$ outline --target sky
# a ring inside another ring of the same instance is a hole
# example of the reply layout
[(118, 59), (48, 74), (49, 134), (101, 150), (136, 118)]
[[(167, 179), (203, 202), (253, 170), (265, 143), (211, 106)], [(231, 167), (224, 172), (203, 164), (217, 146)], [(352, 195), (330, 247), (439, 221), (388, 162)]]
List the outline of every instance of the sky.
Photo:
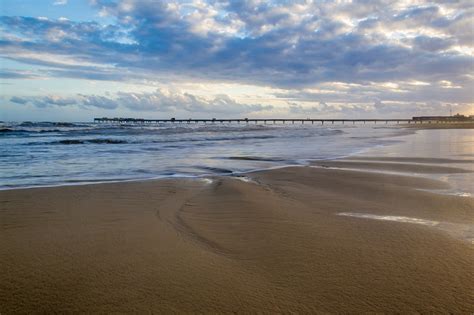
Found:
[(95, 117), (188, 118), (285, 118), (406, 118), (416, 115), (449, 115), (450, 111), (470, 115), (474, 114), (474, 4), (473, 0), (407, 1), (368, 0), (338, 1), (183, 0), (179, 1), (137, 0), (0, 0), (0, 121), (21, 121), (89, 121)]

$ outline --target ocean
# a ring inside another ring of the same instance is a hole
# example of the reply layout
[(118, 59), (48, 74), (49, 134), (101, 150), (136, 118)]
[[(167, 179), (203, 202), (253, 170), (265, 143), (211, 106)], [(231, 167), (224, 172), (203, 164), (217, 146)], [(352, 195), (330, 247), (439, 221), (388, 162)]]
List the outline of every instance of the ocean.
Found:
[[(172, 177), (202, 177), (214, 175), (238, 176), (251, 171), (293, 165), (307, 165), (311, 160), (340, 158), (367, 152), (377, 155), (390, 155), (390, 148), (398, 145), (403, 147), (419, 134), (425, 132), (399, 128), (395, 125), (355, 124), (314, 125), (308, 124), (264, 124), (210, 123), (206, 124), (168, 123), (150, 125), (44, 122), (0, 123), (0, 189), (7, 189), (27, 187), (66, 185)], [(472, 130), (457, 130), (458, 134), (465, 135), (473, 139)], [(404, 151), (404, 156), (413, 156), (415, 151), (409, 149)], [(471, 159), (472, 151), (456, 158)], [(426, 151), (435, 157), (443, 155), (439, 152)], [(450, 155), (449, 147), (444, 154)], [(450, 131), (443, 130), (438, 132), (445, 133)]]

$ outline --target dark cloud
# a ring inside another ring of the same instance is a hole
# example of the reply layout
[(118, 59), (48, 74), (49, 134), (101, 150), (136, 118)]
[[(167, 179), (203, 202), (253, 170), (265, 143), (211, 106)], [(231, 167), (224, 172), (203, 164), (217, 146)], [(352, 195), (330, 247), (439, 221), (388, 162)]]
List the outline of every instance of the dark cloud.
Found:
[(28, 103), (29, 100), (25, 98), (15, 96), (11, 98), (10, 101), (14, 103), (21, 104), (23, 105), (24, 104)]
[(90, 95), (86, 95), (80, 94), (78, 95), (80, 99), (79, 104), (84, 107), (95, 107), (105, 109), (114, 109), (118, 107), (118, 105), (116, 101), (110, 98), (104, 96)]
[(454, 40), (450, 38), (444, 39), (446, 38), (433, 37), (425, 36), (421, 35), (423, 36), (418, 36), (413, 40), (413, 44), (415, 47), (420, 49), (434, 52), (447, 49), (455, 44), (455, 40)]
[(30, 79), (38, 77), (30, 72), (21, 71), (4, 69), (0, 69), (0, 78), (7, 79)]
[(197, 96), (187, 93), (182, 93), (157, 90), (153, 92), (136, 93), (120, 92), (112, 96), (89, 95), (79, 94), (74, 98), (64, 97), (52, 95), (51, 96), (29, 97), (22, 98), (18, 97), (14, 97), (10, 99), (11, 103), (24, 104), (30, 103), (38, 107), (43, 108), (49, 106), (71, 106), (75, 105), (86, 108), (116, 109), (120, 107), (135, 111), (152, 112), (169, 112), (182, 111), (192, 113), (225, 114), (225, 115), (251, 113), (273, 110), (273, 106), (269, 105), (239, 103), (226, 95), (218, 95), (209, 99)]
[(227, 114), (229, 115), (256, 112), (273, 109), (273, 106), (269, 105), (251, 104), (251, 105), (239, 103), (232, 99), (226, 95), (218, 95), (210, 99), (205, 98), (186, 93), (169, 92), (165, 93), (159, 89), (151, 93), (118, 93), (116, 100), (121, 106), (137, 111), (152, 111), (169, 112), (181, 110), (192, 113)]
[(70, 97), (66, 97), (54, 95), (48, 95), (50, 96), (27, 97), (19, 97), (15, 96), (10, 99), (10, 102), (23, 105), (28, 104), (32, 104), (37, 107), (42, 108), (53, 106), (59, 106), (61, 107), (75, 105), (79, 102), (74, 98)]
[(42, 108), (47, 107), (52, 105), (59, 106), (67, 106), (74, 105), (78, 102), (73, 98), (57, 96), (42, 96), (44, 97), (35, 98), (31, 98), (31, 102), (36, 106)]

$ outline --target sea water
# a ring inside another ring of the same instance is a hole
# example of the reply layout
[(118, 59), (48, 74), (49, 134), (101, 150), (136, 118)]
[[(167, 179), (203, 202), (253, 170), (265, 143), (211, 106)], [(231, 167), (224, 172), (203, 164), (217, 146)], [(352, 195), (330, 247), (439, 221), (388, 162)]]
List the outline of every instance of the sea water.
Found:
[[(234, 175), (256, 170), (292, 165), (305, 165), (312, 159), (332, 159), (359, 154), (366, 151), (406, 144), (421, 131), (402, 129), (395, 125), (355, 124), (345, 125), (339, 124), (329, 125), (309, 124), (261, 124), (213, 123), (205, 124), (169, 123), (146, 125), (40, 122), (23, 122), (19, 123), (0, 123), (0, 190), (24, 187), (45, 186), (172, 177), (201, 177), (211, 175)], [(463, 153), (458, 152), (456, 158), (472, 159), (473, 152), (468, 150)], [(468, 139), (474, 139), (472, 130), (459, 130), (459, 135), (469, 134)], [(381, 151), (384, 155), (391, 151)], [(429, 153), (438, 156), (437, 152)]]

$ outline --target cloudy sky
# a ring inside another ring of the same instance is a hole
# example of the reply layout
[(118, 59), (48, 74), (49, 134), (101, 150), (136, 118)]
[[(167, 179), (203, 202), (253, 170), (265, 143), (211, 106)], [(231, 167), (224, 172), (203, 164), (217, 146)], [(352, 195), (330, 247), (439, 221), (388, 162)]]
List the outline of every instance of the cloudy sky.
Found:
[(89, 120), (94, 117), (117, 116), (155, 118), (175, 117), (408, 117), (412, 115), (449, 114), (449, 110), (474, 115), (474, 5), (472, 0), (410, 1), (363, 0), (337, 1), (184, 0), (180, 1), (134, 0), (0, 0), (0, 120)]

